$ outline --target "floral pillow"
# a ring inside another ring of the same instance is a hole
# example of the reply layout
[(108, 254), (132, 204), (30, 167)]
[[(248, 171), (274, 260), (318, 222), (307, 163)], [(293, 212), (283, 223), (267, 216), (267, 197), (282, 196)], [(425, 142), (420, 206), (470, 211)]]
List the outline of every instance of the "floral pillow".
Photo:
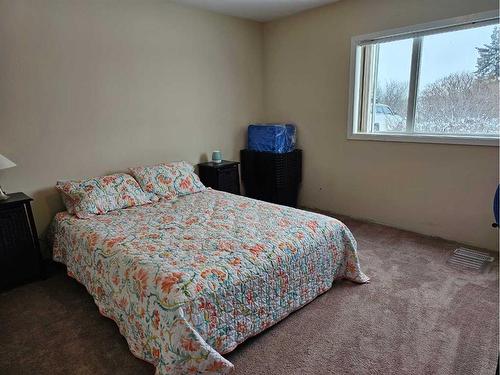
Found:
[(202, 191), (206, 189), (194, 172), (193, 166), (185, 161), (180, 162), (164, 163), (156, 165), (131, 168), (128, 170), (136, 179), (139, 183), (144, 191), (148, 193), (153, 193), (165, 199), (172, 199), (176, 197), (190, 194)]
[(55, 188), (61, 193), (63, 201), (69, 213), (73, 214), (80, 218), (86, 218), (93, 215), (100, 214), (119, 209), (146, 204), (159, 199), (152, 195), (144, 192), (134, 178), (128, 174), (122, 173), (93, 178), (87, 180), (75, 181), (58, 181)]

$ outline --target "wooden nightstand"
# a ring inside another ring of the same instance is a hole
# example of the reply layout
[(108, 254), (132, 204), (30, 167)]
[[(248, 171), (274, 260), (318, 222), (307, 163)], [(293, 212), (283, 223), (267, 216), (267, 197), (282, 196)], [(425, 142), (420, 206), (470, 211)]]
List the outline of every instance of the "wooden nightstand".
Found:
[(36, 228), (34, 222), (30, 203), (33, 199), (22, 193), (12, 193), (7, 200), (0, 201), (0, 290), (7, 289), (25, 282), (34, 280), (41, 277), (42, 266), (40, 248)]
[(240, 194), (239, 167), (238, 168), (239, 162), (229, 161), (222, 161), (221, 163), (207, 162), (198, 164), (200, 181), (206, 186), (214, 189), (236, 194)]

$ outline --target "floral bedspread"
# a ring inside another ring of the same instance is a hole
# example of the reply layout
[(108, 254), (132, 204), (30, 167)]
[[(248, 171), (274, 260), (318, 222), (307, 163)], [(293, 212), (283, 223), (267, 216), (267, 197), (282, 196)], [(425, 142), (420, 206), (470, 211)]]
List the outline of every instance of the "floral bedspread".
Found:
[(335, 279), (345, 278), (361, 284), (369, 280), (360, 270), (354, 238), (346, 226), (337, 220), (321, 215), (208, 189), (202, 192), (181, 197), (175, 200), (118, 210), (88, 219), (79, 219), (65, 212), (57, 214), (52, 225), (54, 259), (67, 265), (68, 274), (84, 285), (93, 297), (102, 314), (114, 320), (125, 337), (133, 354), (155, 365), (157, 374), (228, 373), (234, 366), (221, 355), (231, 351), (240, 343), (277, 322), (330, 288)]

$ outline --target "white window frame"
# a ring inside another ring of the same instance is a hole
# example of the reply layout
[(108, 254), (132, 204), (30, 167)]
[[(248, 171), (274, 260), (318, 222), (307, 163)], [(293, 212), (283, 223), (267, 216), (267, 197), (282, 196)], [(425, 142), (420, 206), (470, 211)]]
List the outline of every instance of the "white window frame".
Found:
[[(356, 36), (351, 39), (350, 76), (347, 138), (353, 140), (387, 141), (396, 142), (431, 143), (491, 146), (499, 147), (499, 136), (450, 135), (403, 133), (377, 133), (361, 132), (359, 127), (367, 125), (367, 119), (361, 119), (361, 114), (366, 115), (367, 111), (361, 111), (361, 106), (368, 105), (370, 98), (363, 98), (361, 92), (362, 62), (360, 50), (362, 45), (381, 39), (388, 40), (392, 39), (397, 40), (413, 37), (418, 48), (413, 48), (412, 61), (418, 57), (414, 55), (420, 51), (421, 39), (417, 37), (427, 33), (432, 34), (441, 29), (452, 29), (469, 28), (472, 23), (485, 22), (498, 23), (499, 17), (499, 11), (490, 11), (474, 14), (400, 28)], [(411, 90), (411, 86), (415, 87), (416, 83), (410, 82), (410, 93), (409, 100), (416, 100), (415, 95), (411, 95), (416, 90)], [(414, 81), (418, 74), (411, 74), (410, 79)], [(414, 124), (407, 124), (410, 128)], [(412, 63), (412, 69), (416, 65)], [(409, 106), (414, 110), (415, 106)]]

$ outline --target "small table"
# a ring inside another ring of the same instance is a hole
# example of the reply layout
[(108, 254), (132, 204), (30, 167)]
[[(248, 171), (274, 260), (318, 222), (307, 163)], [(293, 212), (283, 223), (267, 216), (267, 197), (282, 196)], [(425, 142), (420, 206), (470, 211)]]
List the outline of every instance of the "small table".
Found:
[(33, 199), (22, 193), (19, 192), (10, 194), (8, 199), (0, 201), (0, 290), (7, 289), (25, 282), (34, 280), (40, 278), (42, 273), (42, 263), (39, 242), (30, 203)]
[(239, 162), (223, 160), (221, 163), (207, 162), (198, 164), (199, 177), (203, 184), (214, 189), (240, 195)]

